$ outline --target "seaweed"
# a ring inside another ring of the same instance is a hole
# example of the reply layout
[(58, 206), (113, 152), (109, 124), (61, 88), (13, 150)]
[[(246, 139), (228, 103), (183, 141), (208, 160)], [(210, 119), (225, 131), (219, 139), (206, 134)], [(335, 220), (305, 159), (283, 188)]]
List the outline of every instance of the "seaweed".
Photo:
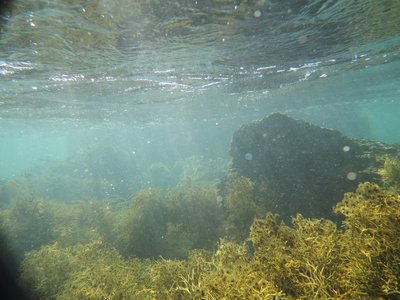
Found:
[(132, 201), (132, 205), (121, 218), (119, 225), (119, 239), (117, 248), (126, 256), (133, 255), (143, 258), (152, 258), (160, 256), (167, 258), (185, 258), (191, 249), (200, 248), (212, 248), (222, 233), (222, 215), (217, 199), (217, 191), (213, 188), (185, 187), (180, 189), (175, 189), (163, 194), (158, 189), (150, 189), (139, 192)]
[(227, 194), (224, 203), (227, 213), (226, 229), (229, 236), (237, 240), (244, 240), (248, 234), (249, 228), (255, 217), (259, 215), (262, 211), (261, 207), (255, 202), (254, 195), (255, 183), (247, 177), (239, 176), (234, 176), (228, 186)]
[(25, 252), (40, 248), (40, 246), (54, 242), (57, 236), (53, 226), (55, 219), (50, 202), (42, 198), (38, 198), (25, 197), (23, 198), (16, 198), (7, 210), (2, 211), (1, 221), (2, 223), (2, 232), (5, 236), (9, 246), (15, 254), (17, 261), (20, 261), (23, 257)]
[(115, 216), (110, 205), (110, 204), (93, 198), (85, 201), (68, 204), (53, 201), (53, 214), (54, 212), (56, 222), (53, 226), (57, 236), (56, 240), (63, 246), (73, 246), (80, 243), (87, 243), (94, 240), (102, 240), (108, 242), (114, 242), (115, 238)]
[[(166, 237), (169, 246), (168, 249), (167, 257), (180, 258), (186, 258), (190, 250), (195, 249), (212, 249), (215, 245), (219, 238), (223, 233), (223, 228), (222, 209), (218, 201), (217, 189), (209, 186), (202, 187), (183, 188), (174, 190), (167, 193), (165, 201), (167, 209), (170, 233)], [(175, 231), (175, 235), (171, 234), (172, 227)]]
[(386, 189), (389, 189), (398, 193), (400, 192), (400, 160), (396, 157), (384, 156), (386, 157), (381, 157), (379, 160), (384, 162), (383, 167), (378, 170), (378, 172), (381, 177), (383, 185)]
[(71, 249), (61, 247), (58, 243), (54, 243), (42, 247), (38, 250), (34, 250), (29, 252), (21, 265), (21, 271), (20, 279), (21, 285), (32, 291), (31, 295), (33, 299), (55, 299), (62, 289), (74, 270), (78, 267), (77, 260), (72, 256)]
[(126, 256), (136, 256), (144, 258), (153, 258), (163, 254), (167, 246), (165, 238), (167, 220), (166, 217), (166, 208), (159, 190), (153, 188), (141, 191), (133, 198), (131, 206), (121, 218), (118, 228), (118, 233), (117, 248)]
[(16, 198), (9, 207), (1, 211), (0, 215), (1, 219), (1, 234), (4, 235), (10, 249), (14, 252), (17, 261), (22, 260), (25, 253), (39, 248), (57, 241), (61, 246), (66, 247), (75, 245), (79, 243), (87, 243), (93, 240), (101, 239), (110, 242), (114, 241), (114, 217), (108, 204), (95, 199), (91, 199), (87, 201), (72, 203), (68, 204), (53, 200), (35, 197), (34, 195), (25, 196)]
[[(184, 220), (183, 216), (203, 208), (190, 205), (206, 199), (211, 202), (216, 194), (211, 189), (208, 196), (202, 196), (203, 190), (172, 191), (166, 199), (156, 190), (143, 191), (135, 197), (133, 209), (127, 213), (127, 224), (133, 226), (125, 228), (129, 243), (134, 242), (148, 251), (153, 251), (150, 259), (122, 256), (119, 250), (98, 239), (80, 246), (66, 247), (56, 243), (28, 253), (22, 265), (21, 280), (25, 286), (30, 286), (36, 298), (49, 299), (119, 299), (123, 298), (138, 299), (398, 299), (400, 295), (400, 198), (398, 194), (381, 189), (378, 185), (366, 182), (359, 185), (356, 192), (346, 193), (342, 201), (333, 210), (344, 218), (340, 227), (328, 219), (310, 219), (297, 214), (288, 226), (276, 215), (268, 213), (262, 218), (256, 218), (252, 223), (247, 240), (220, 239), (216, 250), (191, 250), (199, 239), (191, 233), (198, 221)], [(144, 237), (146, 225), (154, 226), (153, 232), (168, 233), (163, 239), (149, 243)], [(253, 186), (249, 181), (242, 178), (240, 182), (245, 189), (243, 193), (231, 194), (249, 201)], [(182, 256), (182, 259), (167, 259), (154, 256), (159, 253)], [(176, 252), (172, 252), (168, 245), (168, 240), (178, 243)], [(174, 214), (167, 210), (172, 208), (182, 212)], [(205, 206), (204, 212), (214, 206)], [(161, 215), (165, 219), (159, 220), (154, 220)]]
[(344, 231), (343, 236), (344, 240), (343, 245), (344, 249), (342, 255), (348, 259), (343, 266), (347, 278), (341, 284), (353, 290), (354, 295), (360, 296), (369, 295), (367, 297), (392, 299), (400, 296), (399, 286), (400, 282), (400, 200), (399, 195), (381, 190), (378, 185), (370, 183), (364, 183), (359, 185), (356, 193), (347, 193), (342, 202), (336, 206), (335, 211), (345, 216), (343, 223)]
[(144, 299), (140, 294), (143, 286), (149, 279), (146, 271), (146, 264), (136, 259), (124, 260), (116, 249), (100, 241), (94, 241), (88, 244), (76, 247), (74, 251), (74, 259), (78, 262), (78, 266), (65, 284), (57, 299)]

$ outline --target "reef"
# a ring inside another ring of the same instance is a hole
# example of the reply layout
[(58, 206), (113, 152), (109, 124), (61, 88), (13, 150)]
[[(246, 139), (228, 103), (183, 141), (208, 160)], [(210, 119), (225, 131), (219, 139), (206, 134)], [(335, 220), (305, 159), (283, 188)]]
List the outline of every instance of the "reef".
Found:
[[(261, 121), (246, 125), (237, 131), (232, 142), (232, 169), (218, 187), (213, 183), (221, 169), (210, 161), (204, 165), (202, 158), (190, 158), (183, 166), (204, 166), (189, 173), (178, 171), (184, 178), (172, 188), (169, 183), (158, 182), (166, 188), (145, 188), (120, 201), (92, 196), (71, 201), (43, 197), (35, 188), (34, 182), (28, 173), (23, 181), (0, 181), (0, 233), (19, 264), (19, 284), (31, 292), (32, 299), (400, 299), (400, 155), (397, 147), (369, 141), (350, 139), (333, 130), (325, 129), (275, 113)], [(171, 171), (168, 166), (157, 164), (152, 171), (155, 178)], [(93, 169), (104, 175), (107, 165)], [(202, 181), (208, 176), (213, 179), (207, 184)], [(101, 181), (103, 176), (93, 176)]]
[(267, 210), (288, 217), (300, 212), (307, 217), (333, 217), (331, 208), (340, 200), (345, 192), (354, 191), (359, 183), (367, 181), (381, 183), (378, 169), (382, 167), (382, 163), (377, 158), (384, 155), (397, 155), (400, 151), (399, 146), (346, 137), (338, 131), (319, 127), (300, 120), (296, 120), (282, 114), (274, 113), (260, 120), (243, 125), (234, 134), (231, 144), (230, 153), (232, 157), (232, 166), (231, 171), (251, 179), (259, 185), (266, 184), (270, 190), (274, 190), (273, 197), (266, 195), (263, 205)]
[(366, 182), (359, 185), (356, 192), (346, 193), (342, 201), (337, 204), (334, 211), (344, 217), (341, 228), (330, 220), (305, 218), (299, 214), (293, 218), (291, 226), (277, 220), (277, 216), (270, 213), (253, 221), (247, 241), (238, 243), (221, 238), (216, 251), (192, 250), (186, 259), (179, 260), (161, 258), (148, 260), (122, 257), (116, 249), (101, 240), (95, 240), (87, 244), (64, 248), (57, 242), (28, 253), (22, 264), (21, 283), (31, 288), (34, 297), (38, 299), (312, 299), (398, 299), (400, 295), (400, 198), (398, 194), (382, 190), (375, 184)]

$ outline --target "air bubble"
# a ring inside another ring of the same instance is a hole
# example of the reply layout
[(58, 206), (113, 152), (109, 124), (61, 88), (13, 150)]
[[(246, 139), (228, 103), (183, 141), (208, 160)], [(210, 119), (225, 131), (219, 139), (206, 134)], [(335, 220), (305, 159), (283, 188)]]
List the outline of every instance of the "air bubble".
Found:
[(347, 179), (353, 181), (357, 178), (357, 174), (354, 172), (349, 172), (347, 175)]
[(253, 155), (250, 153), (246, 153), (245, 155), (245, 159), (249, 161), (253, 159)]
[(341, 149), (345, 152), (351, 151), (350, 150), (350, 146), (346, 146), (348, 145), (345, 146)]

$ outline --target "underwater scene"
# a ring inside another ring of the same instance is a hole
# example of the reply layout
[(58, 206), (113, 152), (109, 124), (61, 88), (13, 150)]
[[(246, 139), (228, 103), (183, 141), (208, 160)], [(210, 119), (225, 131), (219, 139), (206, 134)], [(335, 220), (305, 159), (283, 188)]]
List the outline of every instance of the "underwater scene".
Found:
[(400, 2), (395, 0), (66, 0), (2, 1), (0, 16), (0, 243), (1, 293), (8, 299), (272, 299), (400, 299)]

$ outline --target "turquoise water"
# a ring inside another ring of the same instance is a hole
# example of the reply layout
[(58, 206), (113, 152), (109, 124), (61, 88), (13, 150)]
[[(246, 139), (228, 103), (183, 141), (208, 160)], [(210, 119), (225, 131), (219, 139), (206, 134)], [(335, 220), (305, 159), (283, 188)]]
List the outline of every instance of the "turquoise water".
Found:
[[(180, 1), (78, 1), (33, 1), (18, 0), (3, 9), (0, 25), (0, 178), (4, 184), (19, 182), (37, 196), (69, 202), (81, 201), (92, 197), (114, 203), (125, 202), (144, 188), (168, 189), (188, 185), (216, 185), (223, 180), (230, 165), (230, 143), (234, 132), (242, 125), (275, 112), (280, 112), (316, 125), (336, 129), (348, 136), (399, 144), (400, 82), (400, 6), (398, 1), (320, 1), (314, 0)], [(3, 202), (9, 201), (9, 192), (3, 192)]]
[[(69, 287), (74, 287), (77, 245), (99, 249), (102, 242), (116, 249), (111, 258), (117, 260), (116, 252), (124, 257), (157, 258), (186, 258), (190, 250), (202, 248), (215, 251), (221, 237), (237, 240), (248, 238), (248, 231), (254, 217), (263, 217), (265, 207), (283, 209), (278, 200), (286, 199), (270, 182), (258, 182), (254, 192), (252, 183), (229, 172), (233, 161), (229, 151), (234, 132), (243, 125), (276, 112), (326, 128), (333, 128), (350, 137), (399, 145), (400, 142), (400, 4), (398, 0), (64, 0), (43, 1), (14, 0), (4, 7), (0, 18), (0, 234), (3, 233), (19, 264), (28, 251), (44, 249), (43, 260), (23, 266), (29, 282), (29, 271), (39, 278), (31, 283), (37, 293), (45, 293), (50, 299), (80, 290), (67, 288), (61, 294), (61, 283), (35, 271), (35, 267), (47, 270), (46, 251), (54, 254), (63, 250), (65, 261), (70, 258)], [(122, 266), (121, 270), (130, 270), (128, 262), (104, 262), (103, 270), (114, 270), (105, 265)], [(144, 283), (142, 288), (149, 298), (155, 297)], [(307, 170), (307, 174), (324, 174), (325, 170)], [(348, 145), (339, 148), (340, 155), (351, 150)], [(399, 295), (380, 283), (375, 286), (387, 288), (388, 294)], [(226, 203), (238, 201), (237, 211)], [(253, 160), (251, 152), (246, 153), (245, 160)], [(295, 178), (296, 174), (288, 174), (287, 178)], [(356, 173), (348, 170), (355, 180)], [(324, 199), (331, 195), (317, 195)], [(332, 213), (324, 211), (322, 217)]]
[[(400, 25), (398, 21), (399, 5), (396, 1), (264, 1), (116, 1), (54, 1), (50, 3), (17, 1), (6, 10), (3, 17), (0, 44), (0, 77), (1, 177), (13, 178), (47, 161), (65, 158), (99, 138), (107, 140), (108, 135), (115, 137), (114, 145), (128, 151), (147, 142), (144, 132), (164, 150), (182, 156), (201, 154), (217, 156), (227, 152), (231, 135), (241, 124), (278, 111), (327, 127), (335, 128), (348, 135), (390, 142), (399, 142), (398, 126)], [(161, 153), (146, 152), (148, 161), (159, 161)]]

